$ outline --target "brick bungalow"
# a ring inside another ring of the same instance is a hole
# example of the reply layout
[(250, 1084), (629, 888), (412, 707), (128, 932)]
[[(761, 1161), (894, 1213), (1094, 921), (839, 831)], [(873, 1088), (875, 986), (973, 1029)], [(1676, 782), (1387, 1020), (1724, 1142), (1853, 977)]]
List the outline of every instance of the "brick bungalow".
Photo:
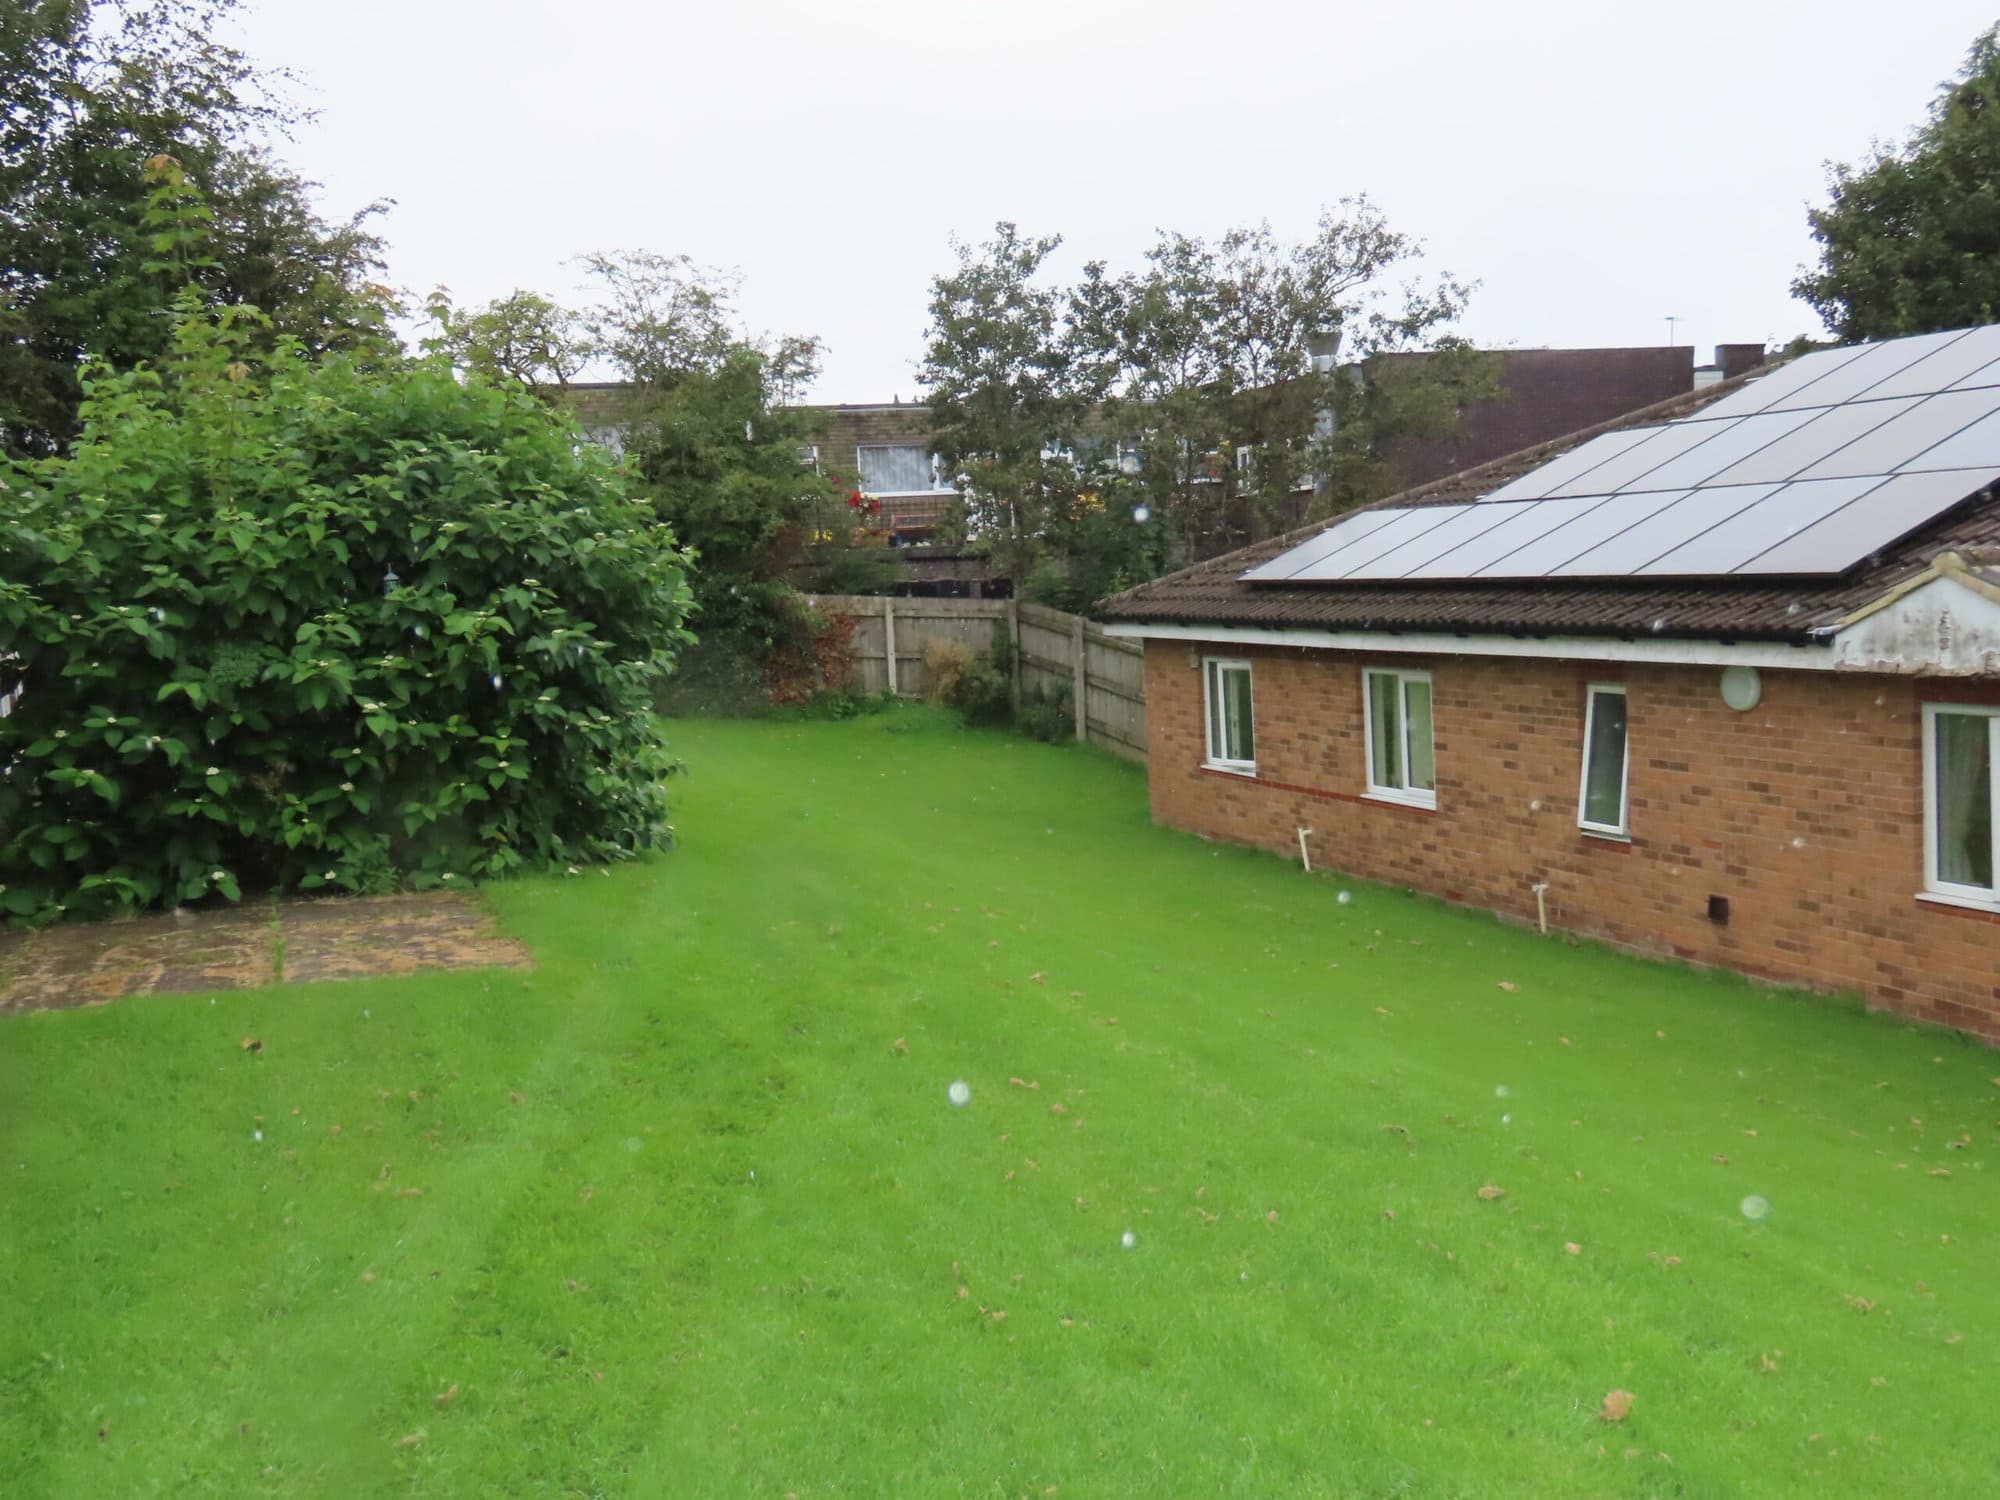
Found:
[[(1337, 545), (1340, 525), (1388, 526), (1380, 512), (1438, 511), (1475, 526), (1495, 492), (1546, 494), (1551, 477), (1620, 447), (1730, 411), (1755, 411), (1857, 355), (1840, 349), (1697, 391), (1162, 578), (1105, 602), (1112, 633), (1144, 640), (1151, 810), (1160, 823), (1297, 857), (1302, 828), (1314, 862), (1534, 922), (1540, 890), (1549, 928), (1787, 983), (1861, 993), (1871, 1005), (2000, 1040), (2000, 888), (1996, 888), (1993, 798), (2000, 720), (2000, 415), (2000, 328), (1971, 331), (1997, 358), (1966, 390), (1939, 383), (1986, 352), (1943, 335), (1865, 347), (1891, 374), (1838, 409), (1861, 436), (1847, 452), (1888, 452), (1898, 416), (1930, 401), (1933, 423), (1958, 420), (1945, 476), (1920, 474), (1832, 516), (1807, 539), (1846, 532), (1868, 550), (1845, 571), (1787, 575), (1766, 563), (1707, 573), (1658, 564), (1603, 578), (1571, 561), (1555, 576), (1500, 576), (1424, 563), (1425, 578), (1386, 578), (1382, 561), (1343, 570), (1294, 564)], [(1677, 535), (1670, 502), (1641, 554), (1667, 556), (1727, 531), (1693, 511)], [(1897, 497), (1955, 482), (1964, 490), (1917, 505)], [(1782, 437), (1763, 453), (1771, 478), (1788, 464)]]

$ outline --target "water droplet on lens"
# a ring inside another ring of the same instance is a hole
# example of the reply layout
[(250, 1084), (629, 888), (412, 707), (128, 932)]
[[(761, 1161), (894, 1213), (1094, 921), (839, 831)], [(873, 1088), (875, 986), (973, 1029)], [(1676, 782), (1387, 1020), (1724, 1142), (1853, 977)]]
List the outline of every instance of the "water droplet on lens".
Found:
[(1138, 1242), (1136, 1234), (1130, 1230), (1126, 1230), (1121, 1234), (1120, 1243), (1122, 1248), (1129, 1251), (1135, 1248)]
[(1771, 1213), (1771, 1205), (1763, 1195), (1752, 1194), (1745, 1197), (1740, 1204), (1740, 1210), (1744, 1217), (1754, 1222), (1762, 1221)]
[(955, 1080), (949, 1086), (947, 1092), (948, 1100), (953, 1107), (963, 1107), (969, 1103), (971, 1096), (971, 1090), (969, 1084), (962, 1080)]
[(1341, 890), (1336, 897), (1338, 903), (1344, 905), (1351, 903), (1352, 897), (1351, 892), (1345, 890)]

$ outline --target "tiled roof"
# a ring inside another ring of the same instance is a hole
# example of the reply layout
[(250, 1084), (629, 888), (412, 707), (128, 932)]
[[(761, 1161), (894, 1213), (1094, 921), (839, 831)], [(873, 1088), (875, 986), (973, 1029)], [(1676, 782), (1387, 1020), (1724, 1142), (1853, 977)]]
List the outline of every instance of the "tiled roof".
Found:
[[(1105, 618), (1118, 623), (1503, 634), (1615, 635), (1804, 641), (1921, 571), (1941, 552), (2000, 546), (2000, 506), (1990, 490), (1836, 578), (1563, 583), (1506, 582), (1245, 584), (1240, 575), (1318, 533), (1329, 523), (1322, 520), (1114, 595), (1099, 606)], [(1768, 372), (1767, 368), (1647, 408), (1376, 502), (1382, 508), (1461, 503), (1491, 492), (1600, 434), (1683, 418)]]

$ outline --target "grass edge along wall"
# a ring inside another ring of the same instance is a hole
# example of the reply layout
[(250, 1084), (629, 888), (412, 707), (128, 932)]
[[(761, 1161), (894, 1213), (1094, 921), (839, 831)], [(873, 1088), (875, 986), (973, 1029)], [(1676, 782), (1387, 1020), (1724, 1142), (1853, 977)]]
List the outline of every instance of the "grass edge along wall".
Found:
[[(1870, 1006), (2000, 1039), (2000, 914), (1927, 893), (1925, 705), (2000, 705), (2000, 684), (1766, 668), (1747, 711), (1724, 703), (1718, 667), (1534, 658), (1404, 655), (1151, 639), (1144, 654), (1151, 812), (1158, 823), (1297, 857), (1303, 827), (1314, 863), (1534, 922), (1537, 884), (1544, 884), (1550, 929), (1781, 982), (1862, 994)], [(1235, 693), (1237, 667), (1248, 666), (1248, 725), (1230, 725), (1228, 759), (1213, 758), (1208, 697), (1220, 667)], [(1625, 730), (1623, 832), (1604, 816), (1618, 801), (1610, 771), (1620, 707)], [(1428, 756), (1394, 755), (1427, 712), (1433, 740)], [(1402, 724), (1378, 724), (1368, 705), (1371, 672), (1378, 704), (1407, 704)], [(1592, 781), (1584, 773), (1585, 734), (1600, 719)], [(1597, 829), (1579, 822), (1587, 794)]]

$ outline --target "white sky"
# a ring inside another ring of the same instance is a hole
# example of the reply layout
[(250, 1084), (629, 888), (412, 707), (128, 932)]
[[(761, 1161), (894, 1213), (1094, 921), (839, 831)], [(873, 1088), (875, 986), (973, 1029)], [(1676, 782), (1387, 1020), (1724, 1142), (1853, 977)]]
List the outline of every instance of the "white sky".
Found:
[(1971, 0), (1745, 0), (1643, 7), (1620, 0), (1451, 0), (1447, 3), (968, 0), (682, 4), (682, 0), (247, 0), (241, 39), (257, 60), (301, 75), (300, 102), (320, 112), (281, 152), (340, 214), (382, 196), (394, 280), (419, 294), (441, 283), (467, 304), (522, 286), (580, 301), (574, 257), (593, 250), (650, 249), (742, 272), (742, 309), (754, 331), (819, 333), (830, 348), (815, 400), (912, 399), (930, 277), (952, 264), (949, 237), (983, 238), (997, 218), (1064, 237), (1065, 272), (1088, 257), (1131, 268), (1160, 226), (1206, 235), (1266, 217), (1283, 236), (1302, 237), (1325, 203), (1365, 190), (1399, 229), (1425, 240), (1432, 265), (1481, 282), (1463, 331), (1490, 347), (1661, 344), (1674, 313), (1681, 344), (1784, 339), (1819, 327), (1786, 288), (1813, 251), (1803, 211), (1823, 196), (1824, 160), (1858, 160), (1874, 139), (1902, 139), (1996, 11)]

